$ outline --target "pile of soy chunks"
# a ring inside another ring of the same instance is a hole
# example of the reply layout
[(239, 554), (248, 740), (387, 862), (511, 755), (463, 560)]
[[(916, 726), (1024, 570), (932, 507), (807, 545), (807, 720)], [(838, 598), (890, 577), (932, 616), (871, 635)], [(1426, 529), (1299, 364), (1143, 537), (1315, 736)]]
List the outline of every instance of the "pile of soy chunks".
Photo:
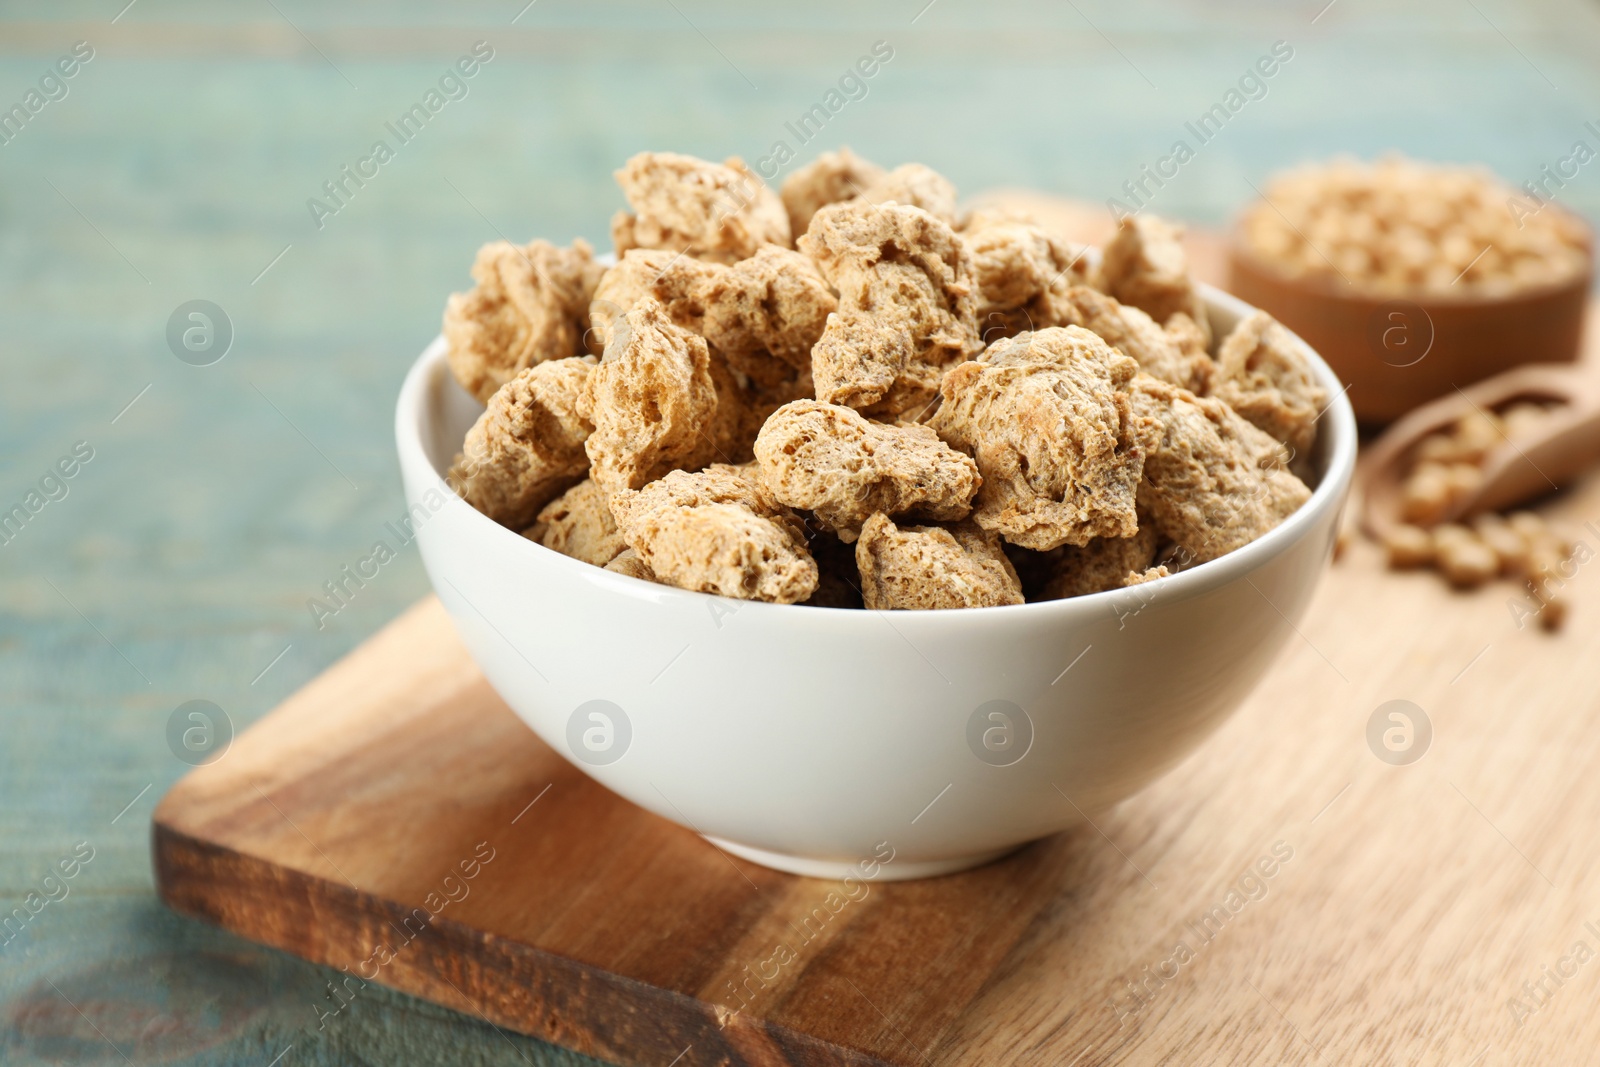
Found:
[(935, 609), (1003, 606), (1089, 594), (1158, 579), (1237, 549), (1270, 530), (1307, 500), (1307, 457), (1327, 397), (1294, 338), (1265, 313), (1255, 313), (1218, 338), (1188, 267), (1179, 228), (1147, 215), (1126, 219), (1098, 256), (1017, 211), (959, 210), (952, 183), (920, 163), (887, 170), (842, 148), (794, 171), (774, 193), (736, 157), (719, 164), (664, 151), (637, 154), (615, 174), (629, 208), (613, 218), (614, 266), (603, 265), (588, 244), (491, 242), (477, 253), (471, 291), (452, 295), (443, 318), (450, 367), (458, 383), (486, 405), (448, 474), (449, 485), (478, 511), (552, 551), (641, 580), (729, 597), (834, 608)]

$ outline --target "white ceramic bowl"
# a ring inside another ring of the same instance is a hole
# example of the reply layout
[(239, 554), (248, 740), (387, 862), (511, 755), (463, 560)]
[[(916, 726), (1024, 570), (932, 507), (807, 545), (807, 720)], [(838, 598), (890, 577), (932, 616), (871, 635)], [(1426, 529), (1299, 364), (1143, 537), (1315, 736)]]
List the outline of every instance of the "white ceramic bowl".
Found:
[[(454, 383), (439, 339), (418, 358), (399, 394), (396, 431), (405, 490), (425, 566), (462, 639), (498, 693), (541, 738), (611, 790), (747, 859), (782, 870), (823, 877), (913, 878), (963, 869), (1063, 829), (1129, 796), (1189, 754), (1255, 686), (1302, 616), (1330, 557), (1357, 450), (1355, 421), (1337, 378), (1309, 348), (1305, 350), (1333, 401), (1322, 418), (1312, 461), (1319, 479), (1311, 499), (1274, 531), (1227, 556), (1147, 585), (1073, 599), (975, 610), (878, 612), (743, 602), (647, 583), (566, 558), (488, 520), (450, 492), (442, 477), (481, 406)], [(1233, 297), (1206, 289), (1212, 322), (1223, 333), (1252, 309)]]

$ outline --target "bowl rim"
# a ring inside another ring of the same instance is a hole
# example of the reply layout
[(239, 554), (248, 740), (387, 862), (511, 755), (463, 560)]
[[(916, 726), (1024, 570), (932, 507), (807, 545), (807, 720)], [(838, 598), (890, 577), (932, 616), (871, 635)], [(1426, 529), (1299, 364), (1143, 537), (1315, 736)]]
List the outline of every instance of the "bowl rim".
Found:
[[(1049, 601), (966, 609), (894, 611), (894, 629), (906, 626), (925, 631), (1001, 618), (1085, 622), (1133, 595), (1148, 604), (1154, 599), (1191, 599), (1247, 577), (1303, 539), (1330, 513), (1342, 508), (1353, 478), (1358, 446), (1357, 424), (1345, 386), (1311, 345), (1290, 331), (1311, 363), (1315, 375), (1331, 397), (1318, 419), (1321, 433), (1329, 433), (1323, 475), (1308, 499), (1293, 513), (1258, 539), (1215, 559), (1141, 585)], [(421, 472), (444, 494), (447, 507), (459, 507), (468, 521), (480, 524), (485, 536), (511, 538), (526, 552), (545, 554), (544, 564), (568, 568), (573, 574), (633, 600), (703, 609), (706, 603), (729, 599), (715, 594), (686, 590), (615, 573), (549, 549), (482, 515), (452, 491), (427, 456), (420, 431), (432, 383), (449, 380), (445, 340), (441, 334), (426, 347), (407, 372), (396, 402), (395, 425), (397, 447), (402, 473)], [(788, 618), (828, 620), (829, 625), (851, 625), (843, 619), (863, 619), (862, 625), (879, 625), (874, 616), (888, 616), (884, 610), (780, 604), (738, 600), (739, 611), (786, 612)], [(1258, 309), (1212, 285), (1196, 284), (1209, 310), (1223, 311), (1241, 321)]]

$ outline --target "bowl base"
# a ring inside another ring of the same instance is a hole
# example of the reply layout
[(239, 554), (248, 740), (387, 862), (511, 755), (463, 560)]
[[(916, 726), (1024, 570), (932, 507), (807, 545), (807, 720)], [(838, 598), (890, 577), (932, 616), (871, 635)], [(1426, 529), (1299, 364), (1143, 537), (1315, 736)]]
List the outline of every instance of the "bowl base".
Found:
[[(718, 848), (746, 860), (772, 869), (813, 878), (838, 881), (850, 874), (860, 879), (859, 862), (850, 863), (785, 854), (742, 845), (709, 835), (701, 834), (704, 839)], [(881, 882), (911, 880), (948, 874), (983, 865), (1024, 847), (1028, 841), (996, 849), (953, 858), (915, 862), (897, 861), (880, 866), (878, 874), (871, 880)]]

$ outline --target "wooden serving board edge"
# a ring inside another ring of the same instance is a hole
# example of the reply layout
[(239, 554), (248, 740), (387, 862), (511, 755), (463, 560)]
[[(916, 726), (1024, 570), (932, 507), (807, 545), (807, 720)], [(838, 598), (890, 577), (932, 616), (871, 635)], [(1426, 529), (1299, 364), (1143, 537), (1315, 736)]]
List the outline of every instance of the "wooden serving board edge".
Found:
[[(725, 1061), (839, 1065), (843, 1067), (895, 1067), (876, 1057), (739, 1013), (727, 1013), (701, 1001), (488, 934), (444, 916), (433, 916), (407, 941), (403, 922), (415, 916), (389, 901), (334, 881), (196, 839), (157, 820), (152, 825), (152, 861), (159, 898), (172, 910), (315, 963), (353, 973), (357, 961), (336, 959), (328, 946), (346, 942), (379, 947), (404, 942), (370, 981), (462, 1012), (496, 1027), (531, 1036), (592, 1056), (641, 1067), (674, 1061), (692, 1045)], [(247, 906), (262, 884), (274, 886), (272, 907)], [(287, 936), (283, 926), (325, 930), (325, 936), (309, 938)], [(359, 916), (386, 915), (389, 930), (359, 920)], [(481, 1000), (467, 996), (464, 985), (492, 991)], [(717, 1033), (724, 1049), (706, 1048), (708, 1033)], [(474, 969), (473, 978), (447, 973), (450, 967)]]

